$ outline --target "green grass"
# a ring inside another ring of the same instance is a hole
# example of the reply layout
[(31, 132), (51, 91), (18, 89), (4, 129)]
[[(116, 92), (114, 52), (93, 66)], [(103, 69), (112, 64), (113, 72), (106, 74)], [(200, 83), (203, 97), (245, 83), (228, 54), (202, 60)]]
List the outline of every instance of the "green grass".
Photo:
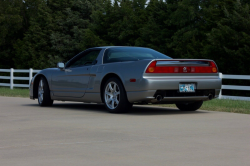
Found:
[[(204, 102), (201, 108), (199, 109), (204, 110), (215, 111), (226, 112), (241, 113), (246, 114), (250, 114), (250, 101), (231, 100), (224, 99), (218, 100), (220, 99), (215, 99), (213, 100)], [(173, 104), (166, 104), (162, 105), (158, 105), (158, 106), (167, 107), (172, 107), (176, 108), (177, 107)]]
[[(242, 113), (246, 114), (250, 114), (250, 101), (229, 100), (223, 100), (225, 99), (219, 100), (220, 99), (215, 99), (213, 100), (204, 102), (201, 108), (199, 109), (203, 110), (216, 111), (225, 112)], [(25, 88), (15, 88), (12, 90), (9, 88), (4, 87), (0, 87), (0, 96), (17, 97), (21, 97), (28, 98), (29, 96), (29, 89)], [(166, 104), (162, 105), (157, 105), (155, 106), (166, 107), (172, 107), (176, 108), (177, 107), (173, 104)]]
[(21, 97), (28, 98), (29, 96), (29, 89), (27, 88), (14, 88), (12, 91), (10, 88), (4, 87), (0, 87), (0, 96), (15, 97)]

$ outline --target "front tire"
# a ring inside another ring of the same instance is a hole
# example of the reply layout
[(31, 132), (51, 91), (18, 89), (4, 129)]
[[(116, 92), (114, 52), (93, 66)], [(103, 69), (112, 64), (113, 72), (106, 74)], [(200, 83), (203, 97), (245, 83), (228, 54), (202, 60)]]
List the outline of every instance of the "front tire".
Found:
[(130, 109), (131, 109), (133, 104), (128, 101), (127, 97), (126, 92), (120, 80), (114, 77), (111, 78), (107, 80), (103, 89), (103, 99), (106, 109), (111, 113), (122, 113), (126, 112)]
[(197, 101), (199, 102), (188, 103), (180, 104), (176, 104), (177, 108), (178, 108), (182, 111), (196, 111), (197, 110), (202, 106), (203, 102), (204, 101)]
[(50, 90), (47, 82), (45, 78), (43, 77), (41, 77), (39, 82), (37, 90), (38, 90), (38, 104), (41, 106), (51, 106), (53, 104), (53, 100), (51, 100), (50, 94)]

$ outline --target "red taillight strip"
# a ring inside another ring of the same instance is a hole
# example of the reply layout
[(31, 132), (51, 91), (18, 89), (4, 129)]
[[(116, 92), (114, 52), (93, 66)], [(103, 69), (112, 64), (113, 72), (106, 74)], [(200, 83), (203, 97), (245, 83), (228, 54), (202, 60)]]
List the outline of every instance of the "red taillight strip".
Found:
[(152, 61), (148, 67), (146, 71), (146, 73), (154, 73), (154, 69), (155, 71), (157, 61)]
[[(152, 61), (148, 67), (147, 66), (146, 73), (217, 73), (218, 71), (216, 64), (212, 61), (209, 61), (210, 66), (186, 66), (188, 67), (182, 66), (156, 66), (157, 61)], [(190, 61), (192, 60), (188, 60), (186, 61)]]

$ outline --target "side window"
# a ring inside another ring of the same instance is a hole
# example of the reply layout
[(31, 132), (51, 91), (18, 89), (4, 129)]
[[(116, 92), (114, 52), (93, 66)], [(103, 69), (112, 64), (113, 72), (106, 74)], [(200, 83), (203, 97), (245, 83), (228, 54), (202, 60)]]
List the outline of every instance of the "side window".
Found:
[(95, 51), (91, 51), (87, 53), (84, 53), (80, 55), (69, 64), (70, 65), (66, 67), (72, 68), (84, 66), (88, 66), (93, 64), (92, 63), (95, 59), (96, 61), (96, 59), (99, 54), (101, 50), (93, 50)]

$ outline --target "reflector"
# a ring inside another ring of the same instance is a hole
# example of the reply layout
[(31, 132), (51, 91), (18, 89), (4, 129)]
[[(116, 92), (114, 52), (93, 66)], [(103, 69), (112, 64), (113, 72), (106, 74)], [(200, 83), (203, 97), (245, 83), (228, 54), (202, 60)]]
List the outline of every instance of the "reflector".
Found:
[(150, 72), (154, 72), (155, 68), (153, 67), (151, 67), (147, 70)]

